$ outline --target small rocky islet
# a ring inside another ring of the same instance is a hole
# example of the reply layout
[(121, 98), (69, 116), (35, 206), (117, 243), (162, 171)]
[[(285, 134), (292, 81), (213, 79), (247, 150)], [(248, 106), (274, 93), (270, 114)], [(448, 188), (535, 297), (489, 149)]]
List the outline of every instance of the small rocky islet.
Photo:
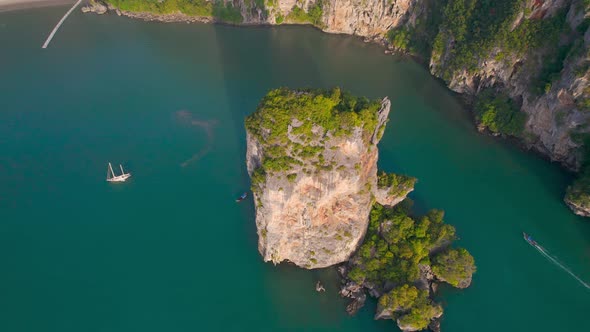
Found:
[(247, 168), (251, 177), (256, 213), (258, 248), (264, 260), (276, 263), (289, 262), (306, 269), (322, 268), (337, 265), (342, 279), (341, 295), (352, 299), (346, 310), (352, 315), (364, 304), (367, 293), (379, 300), (375, 319), (393, 319), (403, 331), (438, 330), (443, 308), (432, 299), (439, 283), (447, 283), (458, 288), (467, 288), (476, 269), (473, 257), (464, 249), (451, 247), (455, 237), (455, 228), (443, 222), (443, 211), (433, 210), (422, 216), (415, 216), (411, 209), (411, 202), (406, 196), (413, 190), (416, 179), (408, 176), (377, 171), (378, 144), (384, 132), (391, 106), (389, 99), (375, 100), (354, 96), (337, 88), (326, 90), (303, 89), (297, 90), (283, 88), (270, 91), (261, 101), (256, 111), (246, 118), (247, 146)]

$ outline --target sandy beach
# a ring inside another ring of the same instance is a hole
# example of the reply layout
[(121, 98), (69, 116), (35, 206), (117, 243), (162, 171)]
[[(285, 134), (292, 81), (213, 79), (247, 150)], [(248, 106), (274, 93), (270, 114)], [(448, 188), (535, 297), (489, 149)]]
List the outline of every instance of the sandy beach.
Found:
[(69, 4), (73, 4), (76, 0), (0, 0), (0, 12), (30, 8), (34, 8), (52, 6)]

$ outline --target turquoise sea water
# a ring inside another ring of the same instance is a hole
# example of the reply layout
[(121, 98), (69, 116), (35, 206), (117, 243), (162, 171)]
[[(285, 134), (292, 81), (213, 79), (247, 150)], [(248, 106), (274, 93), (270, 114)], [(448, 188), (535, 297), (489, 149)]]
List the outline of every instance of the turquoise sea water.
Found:
[[(590, 292), (521, 239), (525, 230), (583, 279), (590, 280), (590, 222), (571, 214), (561, 200), (570, 176), (551, 164), (500, 141), (477, 134), (466, 112), (449, 92), (416, 63), (384, 55), (380, 48), (351, 37), (328, 35), (306, 27), (238, 28), (224, 26), (146, 23), (119, 17), (72, 14), (45, 51), (40, 46), (67, 7), (0, 13), (0, 330), (9, 332), (150, 331), (396, 331), (395, 323), (373, 320), (374, 301), (353, 318), (344, 314), (345, 301), (336, 296), (337, 280), (334, 270), (309, 271), (263, 263), (257, 251), (252, 200), (237, 205), (233, 200), (250, 185), (244, 163), (245, 147), (244, 117), (255, 109), (258, 100), (272, 87), (330, 87), (335, 85), (374, 98), (388, 95), (394, 104), (387, 130), (380, 146), (380, 168), (419, 177), (413, 198), (419, 211), (435, 208), (446, 209), (446, 221), (456, 226), (460, 239), (457, 243), (471, 251), (479, 268), (471, 287), (463, 292), (444, 287), (439, 295), (445, 307), (443, 331), (589, 331)], [(134, 175), (125, 185), (106, 184), (106, 162), (121, 163)], [(313, 287), (318, 277), (325, 281), (328, 292), (317, 295)]]

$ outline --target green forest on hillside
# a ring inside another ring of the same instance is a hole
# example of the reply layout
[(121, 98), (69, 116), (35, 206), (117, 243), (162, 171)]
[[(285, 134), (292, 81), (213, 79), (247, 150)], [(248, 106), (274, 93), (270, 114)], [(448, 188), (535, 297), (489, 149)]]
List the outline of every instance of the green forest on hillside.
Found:
[[(565, 23), (566, 12), (562, 11), (549, 18), (533, 18), (517, 20), (519, 14), (524, 11), (525, 16), (530, 14), (531, 10), (525, 6), (529, 1), (517, 0), (449, 0), (442, 13), (443, 17), (439, 32), (434, 41), (432, 56), (437, 59), (447, 51), (452, 53), (443, 75), (444, 80), (449, 79), (452, 72), (460, 68), (464, 68), (470, 71), (477, 69), (476, 65), (479, 59), (487, 57), (495, 46), (500, 49), (496, 57), (498, 59), (502, 59), (512, 54), (521, 55), (532, 49), (556, 44), (560, 33), (570, 28)], [(451, 50), (447, 50), (447, 43), (451, 38), (454, 42)]]
[(241, 23), (243, 20), (239, 8), (233, 6), (231, 2), (225, 4), (221, 1), (193, 0), (166, 0), (162, 1), (154, 0), (103, 0), (122, 10), (134, 12), (144, 12), (158, 14), (167, 14), (180, 13), (192, 16), (211, 17), (223, 22), (234, 23)]

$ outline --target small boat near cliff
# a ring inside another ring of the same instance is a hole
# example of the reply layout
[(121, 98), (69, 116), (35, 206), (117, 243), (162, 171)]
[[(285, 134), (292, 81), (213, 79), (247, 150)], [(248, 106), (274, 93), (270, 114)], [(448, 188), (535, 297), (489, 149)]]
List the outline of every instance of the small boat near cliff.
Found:
[(107, 182), (125, 182), (132, 175), (129, 173), (125, 173), (123, 169), (122, 165), (120, 165), (121, 173), (121, 175), (115, 175), (111, 164), (109, 161), (107, 171), (107, 179), (106, 177)]
[(316, 284), (316, 292), (325, 292), (325, 289), (321, 282), (321, 281), (318, 280)]
[(530, 244), (534, 246), (536, 246), (538, 245), (536, 241), (532, 239), (531, 235), (527, 234), (528, 233), (523, 232), (523, 237), (525, 240), (526, 241)]
[(248, 196), (247, 192), (244, 192), (240, 197), (236, 199), (236, 203), (237, 201), (238, 203), (242, 201), (247, 198), (247, 194)]

